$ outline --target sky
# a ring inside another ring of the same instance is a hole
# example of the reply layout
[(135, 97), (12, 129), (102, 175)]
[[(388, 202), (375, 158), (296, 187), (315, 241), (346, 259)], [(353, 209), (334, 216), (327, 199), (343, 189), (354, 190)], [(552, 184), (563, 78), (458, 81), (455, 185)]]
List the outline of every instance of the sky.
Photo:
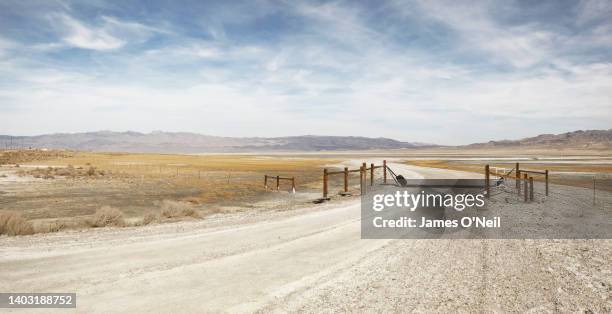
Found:
[(225, 136), (353, 135), (452, 145), (588, 129), (612, 129), (612, 2), (608, 1), (230, 1), (0, 1), (0, 134), (23, 135), (104, 130), (149, 132), (158, 130), (189, 132)]

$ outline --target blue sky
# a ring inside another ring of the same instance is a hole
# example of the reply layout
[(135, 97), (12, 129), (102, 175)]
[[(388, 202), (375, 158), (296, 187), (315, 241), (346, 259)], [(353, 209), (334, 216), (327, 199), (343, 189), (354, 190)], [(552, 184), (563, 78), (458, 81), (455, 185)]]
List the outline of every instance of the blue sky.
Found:
[(227, 136), (281, 136), (302, 134), (380, 136), (412, 141), (457, 144), (575, 130), (612, 128), (612, 2), (606, 1), (303, 1), (2, 1), (0, 10), (0, 134), (26, 135), (103, 130), (184, 131)]

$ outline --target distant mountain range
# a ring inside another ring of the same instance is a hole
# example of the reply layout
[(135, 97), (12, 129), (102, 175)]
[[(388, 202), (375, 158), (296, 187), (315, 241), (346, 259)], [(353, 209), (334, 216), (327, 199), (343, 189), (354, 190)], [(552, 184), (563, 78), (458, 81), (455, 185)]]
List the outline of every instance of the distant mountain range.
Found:
[[(254, 152), (265, 152), (298, 151), (308, 152), (317, 151), (362, 150), (438, 147), (437, 145), (414, 142), (404, 142), (386, 138), (376, 138), (345, 136), (318, 136), (312, 135), (268, 138), (258, 137), (243, 138), (235, 137), (222, 137), (183, 132), (160, 132), (142, 133), (129, 131), (125, 132), (100, 131), (81, 133), (62, 133), (34, 136), (14, 136), (0, 135), (0, 148), (30, 148), (68, 149), (86, 151), (129, 152), (181, 153)], [(495, 148), (518, 147), (577, 148), (607, 149), (612, 147), (612, 129), (607, 130), (597, 130), (577, 131), (554, 135), (549, 133), (519, 140), (509, 140), (493, 141), (460, 146), (464, 148)]]
[(525, 138), (518, 140), (512, 140), (490, 141), (486, 143), (479, 143), (467, 145), (464, 147), (475, 148), (499, 148), (523, 146), (526, 147), (564, 148), (578, 148), (607, 149), (612, 148), (612, 129), (606, 130), (582, 130), (558, 134), (544, 134), (533, 137)]
[(88, 151), (131, 152), (184, 153), (235, 152), (313, 151), (354, 150), (387, 149), (413, 148), (426, 146), (426, 144), (403, 142), (386, 138), (375, 138), (344, 136), (316, 136), (312, 135), (270, 138), (253, 137), (249, 138), (225, 137), (211, 136), (193, 133), (179, 132), (154, 132), (150, 133), (101, 131), (97, 132), (75, 133), (63, 133), (33, 136), (6, 136), (0, 135), (0, 146), (5, 147), (69, 149)]

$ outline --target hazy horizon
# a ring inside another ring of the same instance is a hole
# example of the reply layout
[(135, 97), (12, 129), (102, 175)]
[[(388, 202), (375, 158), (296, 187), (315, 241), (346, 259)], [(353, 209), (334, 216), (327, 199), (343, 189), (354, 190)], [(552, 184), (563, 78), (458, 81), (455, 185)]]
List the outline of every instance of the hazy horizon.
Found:
[(546, 1), (537, 3), (490, 1), (475, 5), (450, 1), (318, 2), (259, 1), (219, 1), (151, 2), (144, 6), (136, 3), (116, 3), (63, 1), (47, 2), (3, 1), (0, 5), (0, 128), (0, 134), (27, 135), (113, 130), (187, 132), (226, 137), (277, 137), (306, 135), (385, 137), (402, 141), (456, 145), (592, 129), (609, 129), (612, 119), (612, 3), (605, 1)]

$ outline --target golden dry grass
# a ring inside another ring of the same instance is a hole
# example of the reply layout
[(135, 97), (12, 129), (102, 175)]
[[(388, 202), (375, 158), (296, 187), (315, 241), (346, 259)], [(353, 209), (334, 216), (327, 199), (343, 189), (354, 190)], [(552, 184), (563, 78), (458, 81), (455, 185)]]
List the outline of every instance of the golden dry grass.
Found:
[(193, 173), (195, 171), (291, 171), (296, 169), (321, 164), (323, 160), (315, 158), (268, 157), (264, 156), (242, 155), (188, 155), (154, 154), (118, 153), (105, 153), (75, 152), (72, 156), (49, 160), (45, 163), (51, 166), (94, 166), (98, 168), (139, 175), (176, 174), (177, 168), (179, 173)]
[[(32, 177), (39, 180), (22, 182), (12, 188), (15, 192), (5, 197), (3, 206), (12, 208), (23, 214), (23, 218), (33, 223), (35, 232), (54, 232), (64, 229), (111, 226), (131, 226), (186, 219), (195, 219), (220, 212), (227, 208), (251, 208), (260, 200), (266, 200), (274, 194), (264, 189), (264, 174), (296, 178), (297, 191), (320, 191), (322, 170), (325, 165), (339, 162), (332, 158), (309, 156), (302, 158), (282, 156), (228, 155), (206, 155), (202, 156), (186, 155), (72, 152), (64, 155), (37, 155), (16, 171), (26, 177)], [(280, 191), (289, 191), (292, 187), (290, 181), (281, 181)], [(273, 180), (268, 186), (276, 186)]]
[[(331, 159), (321, 158), (304, 158), (269, 156), (239, 155), (204, 155), (200, 156), (190, 155), (115, 153), (74, 152), (72, 155), (61, 158), (55, 158), (44, 161), (45, 166), (55, 167), (54, 173), (63, 171), (58, 169), (83, 169), (83, 173), (91, 169), (106, 174), (95, 176), (78, 176), (82, 179), (101, 179), (122, 180), (137, 183), (157, 182), (161, 181), (175, 188), (196, 188), (202, 191), (199, 195), (190, 197), (184, 200), (197, 204), (210, 204), (226, 201), (245, 202), (263, 192), (263, 174), (290, 177), (295, 177), (298, 188), (315, 189), (320, 188), (321, 182), (321, 169), (325, 164), (335, 162)], [(289, 190), (291, 186), (289, 181), (281, 181), (281, 190)], [(40, 160), (30, 164), (41, 164)]]
[(4, 234), (12, 236), (19, 235), (26, 235), (33, 234), (34, 230), (33, 226), (31, 222), (26, 220), (21, 214), (13, 211), (0, 211), (0, 235)]
[[(612, 164), (582, 164), (578, 162), (572, 163), (556, 164), (543, 162), (541, 163), (520, 163), (520, 169), (527, 170), (542, 170), (547, 169), (552, 172), (581, 172), (604, 173), (612, 173)], [(407, 163), (418, 166), (467, 171), (472, 172), (484, 172), (484, 165), (488, 164), (492, 167), (496, 167), (505, 168), (509, 170), (515, 167), (515, 163), (491, 162), (482, 161), (477, 163), (473, 162), (467, 163), (459, 161), (435, 160), (414, 160)]]

